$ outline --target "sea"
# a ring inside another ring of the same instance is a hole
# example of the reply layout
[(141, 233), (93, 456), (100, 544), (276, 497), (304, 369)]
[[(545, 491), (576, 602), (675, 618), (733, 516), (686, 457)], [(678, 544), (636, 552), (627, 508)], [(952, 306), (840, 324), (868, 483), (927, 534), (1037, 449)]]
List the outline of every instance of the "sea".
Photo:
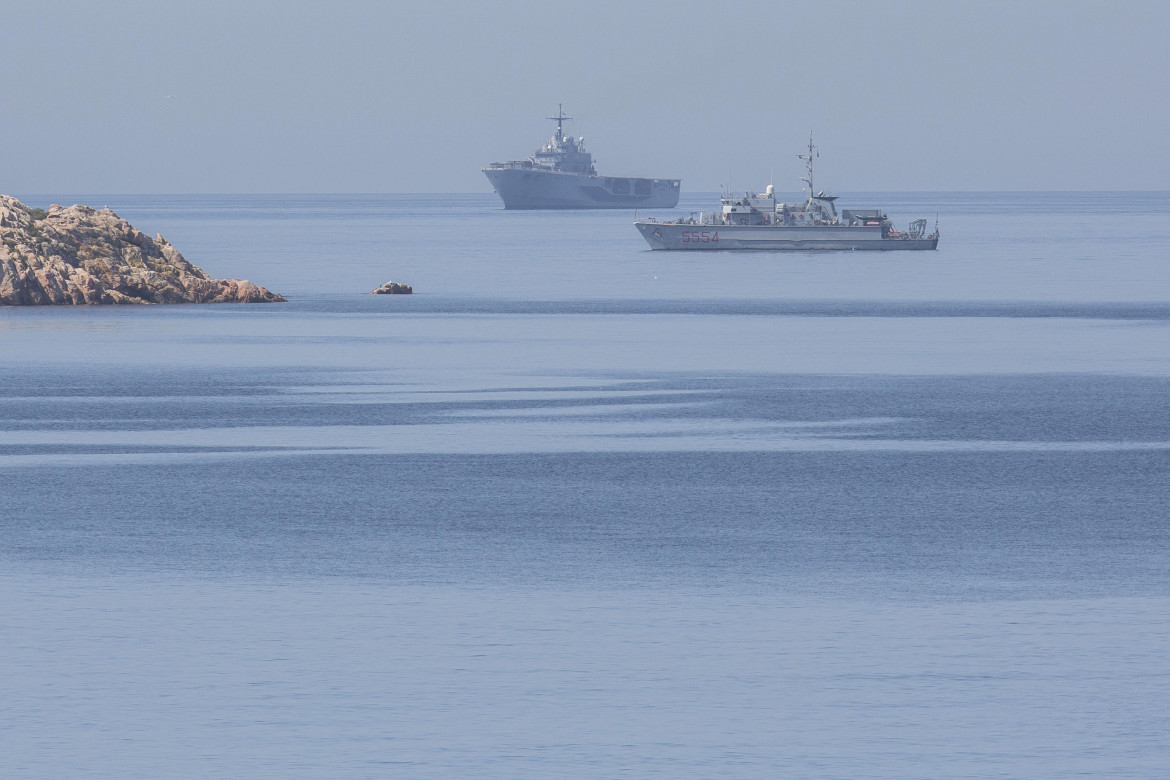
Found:
[[(921, 216), (942, 232), (937, 252), (650, 252), (625, 212), (509, 212), (492, 193), (396, 195), (17, 195), (30, 206), (79, 203), (109, 208), (216, 277), (247, 278), (288, 298), (280, 304), (0, 308), (0, 776), (15, 778), (1053, 778), (1165, 776), (1170, 758), (1170, 192), (1026, 193), (845, 193), (842, 207), (883, 207), (900, 227)], [(719, 194), (686, 193), (674, 215), (711, 209)], [(413, 295), (370, 295), (390, 279), (413, 285)]]

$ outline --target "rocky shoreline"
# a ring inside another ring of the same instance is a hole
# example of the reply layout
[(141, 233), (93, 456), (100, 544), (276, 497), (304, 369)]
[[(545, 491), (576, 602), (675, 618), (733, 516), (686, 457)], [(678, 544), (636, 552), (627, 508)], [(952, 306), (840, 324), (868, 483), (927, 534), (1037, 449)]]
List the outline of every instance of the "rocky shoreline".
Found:
[(52, 205), (48, 211), (32, 209), (10, 196), (0, 195), (0, 305), (215, 303), (283, 302), (285, 298), (247, 280), (215, 279), (183, 258), (160, 234), (151, 239), (110, 210), (78, 205), (66, 207)]

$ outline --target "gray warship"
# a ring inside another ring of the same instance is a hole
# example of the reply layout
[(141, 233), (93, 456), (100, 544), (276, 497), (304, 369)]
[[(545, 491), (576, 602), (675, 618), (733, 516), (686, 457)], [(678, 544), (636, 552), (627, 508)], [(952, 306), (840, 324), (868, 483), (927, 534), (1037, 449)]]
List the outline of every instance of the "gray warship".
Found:
[(562, 123), (573, 118), (565, 115), (560, 104), (557, 115), (547, 118), (556, 121), (556, 131), (551, 139), (526, 160), (493, 163), (482, 170), (503, 201), (505, 209), (650, 209), (673, 208), (677, 205), (680, 193), (680, 180), (598, 175), (594, 166), (591, 154), (585, 150), (584, 139), (564, 135)]
[(940, 238), (937, 227), (928, 235), (926, 218), (911, 221), (906, 231), (898, 231), (882, 209), (844, 209), (838, 212), (835, 203), (838, 197), (815, 191), (813, 183), (813, 161), (819, 154), (810, 134), (807, 154), (796, 155), (807, 162), (807, 175), (799, 179), (807, 184), (807, 196), (803, 203), (777, 203), (772, 184), (763, 192), (721, 197), (721, 210), (665, 221), (649, 217), (635, 221), (635, 225), (652, 249), (677, 250), (738, 250), (749, 249), (806, 251), (811, 250), (934, 250)]

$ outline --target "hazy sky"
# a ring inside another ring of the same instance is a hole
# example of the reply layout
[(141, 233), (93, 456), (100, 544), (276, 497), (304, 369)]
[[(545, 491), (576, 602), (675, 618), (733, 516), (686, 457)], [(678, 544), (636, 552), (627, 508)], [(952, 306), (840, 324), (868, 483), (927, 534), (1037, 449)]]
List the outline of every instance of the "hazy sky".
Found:
[(0, 193), (491, 192), (479, 168), (493, 161), (525, 158), (551, 134), (558, 101), (574, 119), (567, 130), (585, 137), (602, 173), (681, 177), (692, 192), (765, 185), (772, 175), (779, 190), (799, 190), (799, 152), (812, 129), (822, 150), (817, 185), (830, 190), (1170, 190), (1170, 2), (944, 2), (497, 2), (129, 2), (125, 0), (41, 3), (0, 0)]

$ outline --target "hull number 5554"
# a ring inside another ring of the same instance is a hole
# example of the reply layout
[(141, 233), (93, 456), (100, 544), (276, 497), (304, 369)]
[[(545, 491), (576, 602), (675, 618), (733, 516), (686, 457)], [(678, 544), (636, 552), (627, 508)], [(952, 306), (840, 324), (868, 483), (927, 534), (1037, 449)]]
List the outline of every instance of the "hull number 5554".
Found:
[(718, 232), (690, 230), (691, 231), (682, 231), (681, 243), (702, 243), (719, 242)]

